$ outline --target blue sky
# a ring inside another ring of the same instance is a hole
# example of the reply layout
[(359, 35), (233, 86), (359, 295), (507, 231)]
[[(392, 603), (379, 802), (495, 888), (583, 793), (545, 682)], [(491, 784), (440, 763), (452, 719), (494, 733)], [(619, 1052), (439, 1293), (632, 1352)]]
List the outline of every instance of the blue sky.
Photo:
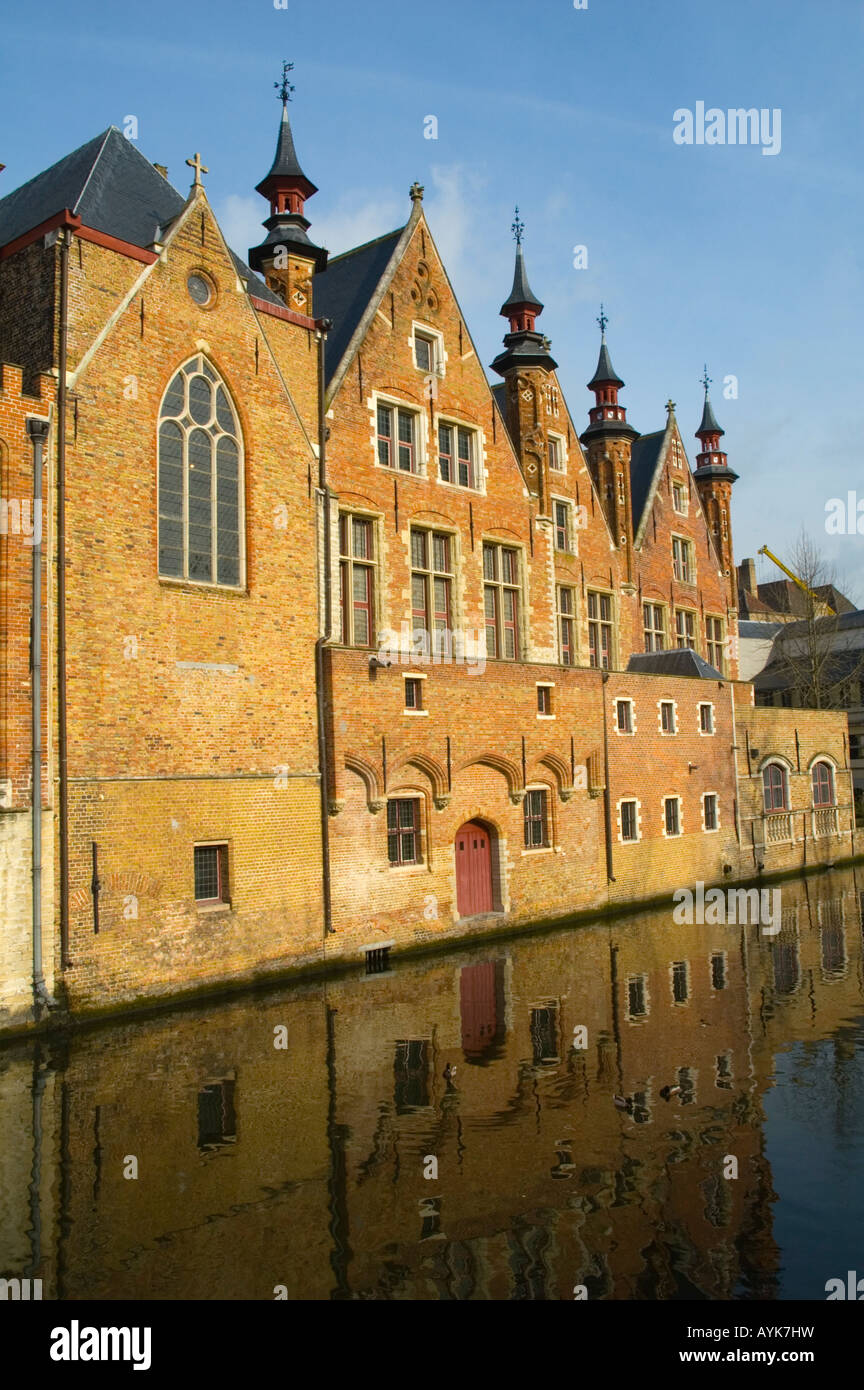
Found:
[[(852, 596), (864, 605), (864, 535), (826, 536), (825, 501), (864, 488), (859, 420), (862, 371), (862, 109), (860, 100), (864, 9), (856, 0), (727, 0), (721, 5), (670, 0), (590, 0), (578, 11), (571, 0), (443, 0), (423, 6), (392, 0), (275, 6), (272, 0), (155, 0), (141, 6), (44, 1), (4, 16), (0, 81), (0, 193), (8, 192), (107, 126), (137, 116), (138, 146), (184, 193), (191, 178), (184, 158), (201, 150), (209, 197), (235, 249), (245, 255), (268, 209), (253, 189), (271, 161), (280, 109), (272, 85), (283, 57), (295, 62), (292, 120), (300, 160), (321, 191), (307, 204), (312, 236), (335, 254), (406, 221), (412, 181), (425, 184), (427, 214), (483, 362), (492, 361), (506, 326), (497, 313), (512, 280), (514, 203), (525, 221), (525, 257), (569, 403), (579, 424), (587, 423), (588, 381), (597, 359), (599, 302), (609, 314), (609, 341), (631, 422), (643, 433), (663, 427), (665, 399), (673, 397), (689, 453), (701, 409), (699, 378), (706, 360), (731, 464), (741, 476), (734, 493), (734, 540), (739, 561), (764, 543), (787, 557), (802, 526), (831, 558)], [(781, 109), (781, 151), (764, 156), (759, 145), (676, 145), (673, 112), (705, 107)], [(574, 269), (573, 247), (587, 246), (588, 268)], [(438, 139), (423, 138), (427, 115), (438, 117)], [(737, 377), (738, 399), (723, 398), (724, 378)], [(780, 577), (768, 560), (759, 559), (759, 578)]]

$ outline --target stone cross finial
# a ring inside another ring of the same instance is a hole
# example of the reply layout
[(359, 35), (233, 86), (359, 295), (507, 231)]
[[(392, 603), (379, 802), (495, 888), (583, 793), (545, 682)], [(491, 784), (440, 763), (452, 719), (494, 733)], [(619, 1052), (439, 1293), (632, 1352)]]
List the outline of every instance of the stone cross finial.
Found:
[(673, 415), (676, 408), (676, 404), (671, 398), (667, 400), (666, 405), (667, 412), (671, 415)]
[(201, 178), (201, 173), (209, 173), (209, 169), (202, 164), (200, 153), (196, 152), (194, 157), (185, 159), (186, 164), (195, 170), (195, 175), (193, 187), (203, 186)]
[(424, 187), (415, 181), (412, 185), (409, 191), (412, 202), (423, 202)]

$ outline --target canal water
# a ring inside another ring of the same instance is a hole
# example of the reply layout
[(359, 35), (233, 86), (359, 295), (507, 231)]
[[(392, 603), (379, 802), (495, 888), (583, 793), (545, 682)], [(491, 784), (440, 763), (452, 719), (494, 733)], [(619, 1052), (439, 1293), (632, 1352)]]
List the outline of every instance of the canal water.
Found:
[(675, 923), (669, 910), (510, 938), (401, 963), (382, 974), (357, 974), (0, 1047), (0, 1276), (42, 1278), (43, 1298), (78, 1299), (652, 1300), (825, 1299), (827, 1281), (864, 1269), (864, 981), (861, 871), (847, 868), (783, 885), (776, 933), (754, 924)]

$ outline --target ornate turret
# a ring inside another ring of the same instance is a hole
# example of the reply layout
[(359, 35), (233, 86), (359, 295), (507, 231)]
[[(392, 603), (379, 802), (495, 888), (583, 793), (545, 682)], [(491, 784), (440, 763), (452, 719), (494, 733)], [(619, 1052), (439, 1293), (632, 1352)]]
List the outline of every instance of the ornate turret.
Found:
[(283, 61), (282, 81), (274, 84), (282, 103), (282, 114), (274, 159), (270, 170), (256, 187), (256, 191), (269, 200), (271, 212), (263, 224), (269, 233), (263, 243), (249, 250), (249, 263), (252, 268), (263, 273), (270, 288), (282, 298), (288, 307), (308, 315), (312, 313), (311, 276), (326, 267), (328, 252), (310, 241), (306, 233), (310, 223), (303, 213), (305, 203), (318, 189), (306, 176), (299, 164), (287, 111), (287, 104), (294, 89), (287, 76), (294, 66)]
[(695, 433), (701, 444), (693, 475), (724, 572), (730, 596), (730, 608), (737, 609), (737, 582), (733, 556), (730, 516), (731, 490), (738, 476), (728, 465), (726, 453), (720, 448), (720, 439), (724, 432), (715, 418), (709, 392), (711, 381), (705, 366), (701, 382), (704, 388), (703, 412), (700, 425)]
[(590, 425), (580, 438), (586, 449), (588, 465), (603, 507), (614, 543), (626, 553), (627, 565), (626, 583), (632, 583), (632, 555), (633, 533), (630, 469), (632, 443), (640, 434), (626, 421), (626, 409), (618, 403), (618, 391), (625, 384), (613, 369), (605, 334), (608, 320), (602, 305), (597, 322), (601, 329), (601, 342), (597, 368), (587, 388), (595, 394), (595, 404), (589, 411)]
[[(557, 364), (551, 355), (548, 337), (536, 331), (535, 321), (544, 307), (529, 285), (522, 246), (524, 229), (517, 206), (512, 230), (516, 243), (516, 258), (512, 290), (499, 311), (509, 322), (510, 332), (504, 336), (504, 349), (490, 365), (506, 381), (506, 392), (504, 412), (510, 435), (518, 452), (529, 491), (538, 499), (542, 510), (548, 498), (549, 430), (555, 431), (560, 409), (558, 388), (554, 376)], [(559, 450), (560, 444), (553, 441), (554, 447)]]

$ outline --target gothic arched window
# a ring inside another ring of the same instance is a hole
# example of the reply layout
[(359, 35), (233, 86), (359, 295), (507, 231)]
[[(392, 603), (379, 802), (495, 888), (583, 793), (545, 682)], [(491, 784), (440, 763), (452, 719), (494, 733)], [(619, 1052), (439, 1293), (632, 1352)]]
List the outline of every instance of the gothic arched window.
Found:
[(192, 582), (237, 587), (243, 584), (242, 441), (238, 420), (224, 384), (204, 356), (197, 356), (179, 368), (166, 389), (160, 412), (158, 440), (158, 575)]

